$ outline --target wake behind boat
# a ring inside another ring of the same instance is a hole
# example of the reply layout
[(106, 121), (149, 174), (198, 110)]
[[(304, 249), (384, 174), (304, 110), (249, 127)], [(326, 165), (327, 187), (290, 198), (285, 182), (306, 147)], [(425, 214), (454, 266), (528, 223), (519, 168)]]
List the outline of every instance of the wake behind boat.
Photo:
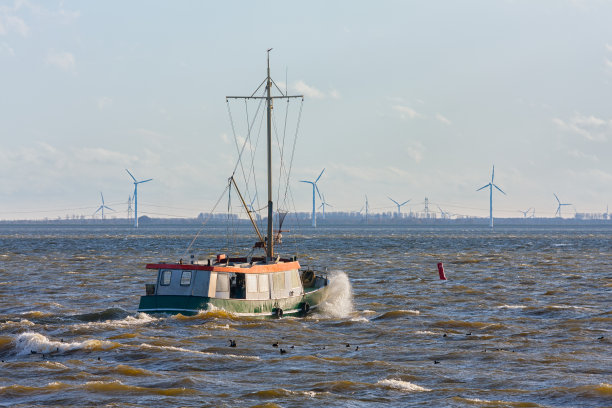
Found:
[[(222, 309), (240, 316), (281, 317), (285, 315), (304, 315), (317, 308), (325, 298), (329, 282), (327, 276), (318, 276), (310, 269), (302, 271), (296, 256), (282, 257), (275, 252), (275, 243), (281, 243), (282, 222), (286, 213), (278, 212), (279, 224), (275, 235), (273, 222), (274, 208), (272, 196), (272, 112), (274, 99), (303, 98), (303, 95), (289, 95), (276, 86), (270, 75), (269, 54), (268, 50), (267, 76), (258, 89), (250, 96), (243, 97), (233, 96), (226, 99), (258, 99), (266, 102), (267, 132), (267, 233), (262, 235), (253, 216), (253, 209), (247, 205), (233, 175), (229, 178), (227, 189), (234, 187), (257, 235), (258, 239), (248, 255), (243, 257), (229, 256), (222, 254), (202, 260), (195, 260), (193, 255), (189, 265), (182, 262), (147, 264), (146, 269), (158, 270), (156, 283), (146, 284), (146, 295), (141, 297), (138, 311), (149, 313), (178, 313), (192, 315), (202, 310)], [(262, 96), (254, 96), (265, 82), (266, 86)], [(272, 96), (272, 86), (280, 92), (280, 96)], [(254, 256), (254, 251), (264, 251), (262, 256)]]

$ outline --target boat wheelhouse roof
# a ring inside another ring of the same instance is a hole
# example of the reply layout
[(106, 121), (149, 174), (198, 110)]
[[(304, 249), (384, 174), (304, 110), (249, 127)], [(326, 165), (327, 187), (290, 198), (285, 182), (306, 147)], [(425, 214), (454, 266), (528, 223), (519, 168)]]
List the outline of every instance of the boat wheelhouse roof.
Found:
[(267, 263), (262, 259), (257, 259), (253, 258), (249, 263), (246, 258), (228, 258), (221, 263), (202, 264), (196, 263), (191, 264), (173, 263), (161, 263), (147, 264), (146, 269), (162, 269), (185, 270), (199, 270), (220, 272), (233, 273), (261, 274), (286, 271), (300, 268), (299, 262), (290, 259), (280, 260), (276, 263)]

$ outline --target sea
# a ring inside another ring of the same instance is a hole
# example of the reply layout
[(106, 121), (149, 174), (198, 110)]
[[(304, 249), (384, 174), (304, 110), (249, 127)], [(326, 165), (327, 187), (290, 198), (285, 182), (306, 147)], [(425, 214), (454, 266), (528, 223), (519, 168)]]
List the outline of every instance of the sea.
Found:
[[(251, 246), (255, 238), (247, 228), (142, 225), (140, 229), (114, 225), (41, 225), (0, 225), (0, 406), (220, 407), (612, 407), (612, 226), (508, 226), (491, 230), (483, 226), (325, 226), (287, 232), (278, 251), (285, 255), (297, 255), (301, 265), (329, 274), (329, 297), (318, 311), (307, 316), (272, 319), (245, 318), (220, 310), (205, 310), (194, 316), (137, 313), (139, 297), (145, 294), (145, 284), (155, 282), (155, 271), (144, 269), (147, 263), (207, 257)], [(447, 280), (440, 280), (437, 264), (442, 262)]]

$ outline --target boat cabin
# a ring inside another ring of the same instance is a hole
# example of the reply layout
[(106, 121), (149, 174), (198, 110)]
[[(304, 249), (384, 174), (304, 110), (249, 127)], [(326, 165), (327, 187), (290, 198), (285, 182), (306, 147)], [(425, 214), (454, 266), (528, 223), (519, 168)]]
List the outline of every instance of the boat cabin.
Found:
[[(235, 299), (258, 300), (277, 299), (303, 295), (304, 291), (298, 269), (299, 265), (296, 261), (286, 264), (291, 269), (279, 270), (278, 264), (271, 264), (277, 268), (271, 268), (270, 265), (251, 263), (238, 263), (229, 261), (221, 265), (210, 262), (210, 266), (197, 264), (148, 264), (147, 269), (158, 269), (157, 283), (147, 285), (147, 295), (170, 296), (194, 296), (224, 299)], [(268, 271), (274, 269), (279, 271)]]

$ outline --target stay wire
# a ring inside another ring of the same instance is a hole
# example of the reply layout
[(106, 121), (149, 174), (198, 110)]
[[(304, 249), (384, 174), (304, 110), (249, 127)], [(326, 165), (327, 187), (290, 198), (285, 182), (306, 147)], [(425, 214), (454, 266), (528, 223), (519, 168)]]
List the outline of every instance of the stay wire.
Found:
[(212, 217), (216, 208), (219, 204), (221, 200), (230, 186), (230, 182), (228, 182), (228, 183), (215, 204), (209, 213), (207, 217), (203, 222), (203, 224), (199, 231), (196, 234), (182, 255), (181, 258), (185, 257), (186, 255), (192, 247), (194, 243), (206, 226), (208, 222)]

